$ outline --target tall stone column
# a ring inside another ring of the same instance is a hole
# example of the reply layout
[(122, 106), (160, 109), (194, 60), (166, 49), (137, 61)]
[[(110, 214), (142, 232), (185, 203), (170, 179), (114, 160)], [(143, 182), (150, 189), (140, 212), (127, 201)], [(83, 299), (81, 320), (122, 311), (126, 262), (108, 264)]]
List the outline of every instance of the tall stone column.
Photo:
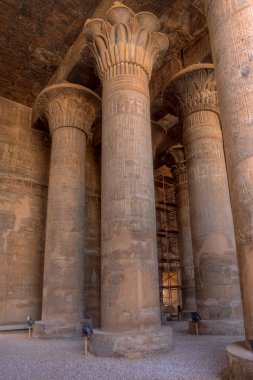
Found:
[(100, 103), (99, 96), (83, 86), (67, 83), (47, 87), (41, 92), (36, 100), (33, 111), (35, 120), (39, 118), (48, 123), (52, 139), (48, 199), (46, 230), (42, 311), (42, 321), (35, 326), (36, 335), (50, 337), (80, 335), (83, 316), (84, 296), (83, 292), (84, 282), (83, 276), (84, 268), (84, 213), (85, 163), (86, 140), (92, 124), (96, 117)]
[(196, 293), (197, 310), (202, 318), (200, 326), (200, 332), (210, 334), (239, 334), (243, 332), (243, 326), (241, 316), (241, 302), (232, 217), (224, 154), (217, 99), (216, 85), (214, 77), (213, 65), (200, 64), (191, 66), (177, 74), (168, 84), (165, 89), (165, 94), (175, 105), (178, 114), (183, 121), (183, 135), (189, 191), (192, 239), (195, 271)]
[[(245, 331), (247, 341), (253, 341), (253, 300), (252, 296), (253, 282), (253, 173), (253, 62), (253, 0), (235, 1), (225, 1), (221, 2), (206, 0), (206, 13), (211, 45), (220, 104), (222, 126), (227, 167), (234, 223), (242, 297)], [(235, 379), (243, 378), (248, 379), (253, 378), (253, 360), (250, 366), (247, 362), (247, 368), (251, 370), (247, 376), (245, 366), (242, 373), (236, 376), (234, 370), (230, 369)], [(232, 363), (236, 355), (232, 355)]]
[(102, 106), (102, 200), (101, 221), (102, 225), (101, 300), (101, 331), (96, 331), (92, 338), (92, 350), (94, 354), (104, 356), (141, 356), (151, 352), (166, 351), (171, 348), (171, 330), (161, 329), (159, 301), (154, 192), (151, 134), (149, 90), (148, 86), (154, 59), (160, 50), (167, 47), (167, 37), (157, 32), (159, 25), (158, 19), (152, 13), (144, 12), (135, 15), (132, 10), (117, 1), (107, 12), (104, 19), (87, 20), (84, 28), (85, 34), (96, 61), (96, 67), (103, 85)]
[(182, 283), (182, 299), (183, 313), (187, 318), (191, 318), (190, 312), (196, 310), (196, 301), (195, 286), (194, 269), (191, 232), (190, 213), (189, 201), (188, 184), (186, 168), (184, 157), (183, 147), (174, 147), (167, 152), (173, 157), (172, 171), (175, 181), (175, 193), (177, 209), (177, 215), (179, 235), (179, 244), (181, 263), (182, 271), (181, 269)]

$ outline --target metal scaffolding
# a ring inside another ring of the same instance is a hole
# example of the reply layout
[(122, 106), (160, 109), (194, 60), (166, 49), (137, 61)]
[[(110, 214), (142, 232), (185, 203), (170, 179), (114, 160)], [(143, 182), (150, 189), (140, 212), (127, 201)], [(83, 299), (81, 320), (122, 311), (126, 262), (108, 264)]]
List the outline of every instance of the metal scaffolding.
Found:
[(170, 176), (169, 169), (165, 166), (158, 169), (155, 173), (156, 212), (157, 226), (158, 259), (159, 271), (159, 282), (160, 294), (161, 312), (169, 313), (172, 318), (177, 316), (177, 307), (181, 302), (181, 271), (179, 249), (177, 218), (176, 213), (175, 190), (173, 176)]

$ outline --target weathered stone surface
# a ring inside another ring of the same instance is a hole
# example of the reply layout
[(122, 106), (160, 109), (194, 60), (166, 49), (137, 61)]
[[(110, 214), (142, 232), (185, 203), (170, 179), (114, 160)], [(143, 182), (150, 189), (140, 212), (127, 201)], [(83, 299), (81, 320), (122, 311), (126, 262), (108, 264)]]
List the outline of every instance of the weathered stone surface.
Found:
[(100, 110), (100, 101), (97, 95), (91, 91), (81, 86), (66, 83), (46, 88), (39, 96), (34, 106), (34, 118), (47, 119), (52, 138), (47, 215), (45, 254), (44, 269), (42, 315), (45, 336), (54, 336), (54, 334), (71, 334), (76, 335), (77, 330), (76, 325), (81, 332), (81, 323), (83, 319), (84, 295), (84, 215), (85, 162), (86, 140), (92, 124)]
[(54, 321), (50, 322), (40, 321), (36, 321), (33, 327), (33, 337), (36, 338), (50, 338), (59, 339), (66, 338), (81, 337), (82, 335), (82, 323), (72, 323), (69, 321)]
[(93, 137), (90, 132), (87, 142), (85, 164), (85, 226), (84, 230), (85, 234), (84, 245), (84, 312), (91, 316), (94, 327), (100, 327), (100, 305), (101, 301), (100, 297), (101, 291), (100, 283), (101, 275), (101, 153), (100, 149), (93, 149)]
[(253, 116), (252, 112), (253, 102), (253, 55), (252, 50), (253, 20), (252, 15), (253, 9), (252, 0), (223, 2), (220, 4), (215, 1), (206, 1), (208, 24), (215, 68), (220, 105), (224, 144), (230, 189), (231, 201), (235, 230), (243, 305), (246, 337), (253, 340), (253, 302), (252, 298), (253, 280), (253, 263), (252, 259), (253, 249), (253, 230), (252, 226), (253, 206), (252, 192), (253, 188), (253, 136), (252, 132)]
[(0, 179), (0, 323), (23, 322), (29, 314), (34, 319), (40, 319), (41, 307), (45, 225), (49, 163), (50, 139), (47, 133), (38, 132), (31, 129), (31, 109), (6, 99), (0, 98)]
[(173, 337), (172, 328), (163, 326), (153, 331), (142, 331), (135, 332), (131, 331), (122, 333), (116, 333), (98, 330), (95, 330), (91, 339), (91, 343), (89, 348), (92, 353), (97, 356), (108, 357), (121, 357), (131, 359), (136, 359), (151, 355), (155, 353), (166, 353), (173, 348)]
[(237, 342), (229, 345), (226, 348), (228, 360), (228, 380), (253, 380), (253, 354), (246, 345), (245, 342)]
[[(232, 336), (234, 335), (243, 336), (245, 332), (244, 329), (243, 319), (239, 319), (241, 320), (201, 320), (198, 324), (198, 333), (201, 335), (225, 335)], [(192, 320), (188, 321), (189, 332), (194, 335), (196, 334), (196, 328), (192, 322)]]
[(235, 325), (241, 317), (241, 305), (238, 270), (235, 248), (233, 225), (222, 138), (218, 114), (217, 94), (212, 65), (201, 64), (192, 66), (176, 75), (166, 87), (165, 93), (170, 100), (174, 102), (177, 111), (183, 121), (183, 135), (189, 191), (192, 239), (195, 271), (197, 309), (203, 320), (230, 320), (235, 320)]

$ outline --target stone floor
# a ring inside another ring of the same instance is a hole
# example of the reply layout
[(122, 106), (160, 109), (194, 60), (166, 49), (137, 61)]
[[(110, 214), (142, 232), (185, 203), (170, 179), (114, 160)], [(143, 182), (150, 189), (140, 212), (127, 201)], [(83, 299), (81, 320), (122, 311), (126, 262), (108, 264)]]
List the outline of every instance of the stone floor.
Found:
[(225, 380), (226, 362), (225, 347), (228, 343), (243, 339), (243, 337), (211, 336), (195, 336), (187, 334), (187, 324), (183, 322), (172, 322), (174, 333), (174, 350), (168, 354), (155, 356), (140, 360), (112, 359), (98, 358), (88, 354), (85, 358), (82, 354), (83, 346), (82, 340), (50, 340), (28, 339), (28, 333), (0, 333), (0, 380), (74, 380), (78, 379), (91, 380), (173, 380)]

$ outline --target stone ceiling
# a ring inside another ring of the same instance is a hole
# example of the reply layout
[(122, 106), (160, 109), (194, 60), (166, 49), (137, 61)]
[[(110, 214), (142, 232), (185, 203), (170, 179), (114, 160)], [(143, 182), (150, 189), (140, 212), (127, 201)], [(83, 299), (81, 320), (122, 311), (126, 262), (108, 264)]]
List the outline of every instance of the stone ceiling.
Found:
[[(110, 0), (101, 1), (97, 0), (1, 0), (0, 13), (1, 17), (0, 30), (0, 95), (21, 103), (31, 106), (36, 96), (48, 82), (57, 69), (63, 58), (82, 30), (84, 22), (88, 17), (103, 17), (104, 13), (114, 1)], [(169, 35), (171, 43), (170, 51), (178, 51), (191, 42), (205, 27), (205, 18), (203, 12), (203, 0), (125, 0), (124, 4), (130, 7), (136, 12), (145, 10), (155, 13), (161, 20), (163, 31)]]

